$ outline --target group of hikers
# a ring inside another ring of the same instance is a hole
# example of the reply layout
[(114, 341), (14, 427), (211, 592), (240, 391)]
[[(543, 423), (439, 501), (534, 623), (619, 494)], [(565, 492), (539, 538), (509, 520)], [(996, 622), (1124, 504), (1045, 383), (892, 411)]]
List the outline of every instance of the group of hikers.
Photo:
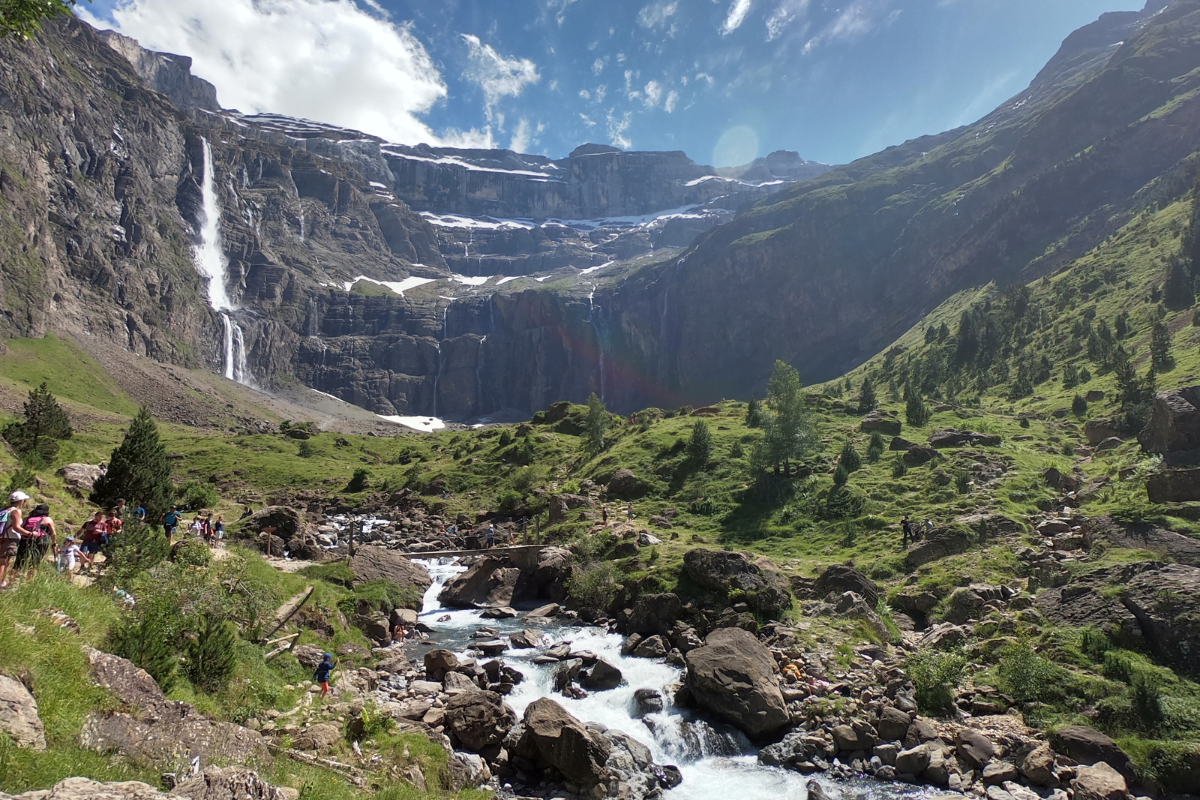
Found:
[[(97, 555), (106, 551), (123, 531), (128, 519), (140, 524), (147, 524), (147, 511), (142, 503), (130, 512), (126, 499), (119, 499), (111, 508), (98, 510), (71, 535), (66, 535), (60, 545), (59, 527), (45, 502), (28, 508), (32, 498), (25, 491), (16, 490), (9, 495), (7, 505), (0, 512), (0, 591), (9, 588), (17, 576), (31, 577), (47, 555), (53, 553), (58, 571), (69, 574), (90, 570), (96, 563)], [(170, 545), (174, 545), (181, 528), (192, 533), (211, 547), (216, 547), (224, 537), (225, 527), (223, 516), (207, 512), (197, 513), (189, 525), (176, 505), (159, 518)]]
[(902, 537), (902, 547), (907, 547), (910, 543), (914, 543), (920, 540), (932, 532), (934, 528), (934, 524), (931, 519), (926, 518), (923, 523), (911, 521), (906, 514), (901, 521)]
[[(607, 528), (609, 521), (609, 512), (607, 504), (603, 504), (601, 510), (602, 524)], [(626, 515), (628, 523), (632, 523), (635, 517), (633, 503), (629, 502), (626, 507)]]

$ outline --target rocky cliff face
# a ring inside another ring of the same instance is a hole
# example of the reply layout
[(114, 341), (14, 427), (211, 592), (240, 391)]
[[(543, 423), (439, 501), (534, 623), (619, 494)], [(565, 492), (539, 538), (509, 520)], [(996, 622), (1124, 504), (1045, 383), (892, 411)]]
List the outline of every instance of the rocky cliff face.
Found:
[(0, 42), (0, 306), (6, 333), (37, 336), (54, 326), (111, 341), (157, 359), (223, 368), (223, 319), (211, 309), (193, 257), (203, 229), (204, 144), (210, 144), (228, 290), (253, 374), (263, 384), (294, 379), (379, 413), (477, 417), (508, 409), (526, 413), (560, 399), (582, 400), (593, 390), (618, 410), (744, 396), (764, 383), (775, 358), (790, 360), (809, 381), (829, 377), (877, 352), (949, 294), (964, 286), (1034, 277), (1095, 244), (1162, 186), (1177, 183), (1200, 140), (1200, 105), (1192, 72), (1200, 63), (1200, 1), (1177, 0), (1160, 13), (1112, 14), (1071, 36), (1029, 89), (973, 126), (913, 141), (829, 172), (784, 152), (729, 171), (698, 166), (680, 153), (626, 153), (590, 144), (557, 161), (512, 153), (395, 146), (356, 132), (272, 115), (242, 116), (222, 111), (176, 60), (103, 37), (76, 19), (52, 24), (36, 42)]

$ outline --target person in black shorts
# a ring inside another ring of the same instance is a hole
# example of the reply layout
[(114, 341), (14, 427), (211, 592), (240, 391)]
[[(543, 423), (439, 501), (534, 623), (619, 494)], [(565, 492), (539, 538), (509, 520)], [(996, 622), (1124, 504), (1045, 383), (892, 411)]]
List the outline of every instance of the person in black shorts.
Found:
[(173, 545), (176, 532), (182, 516), (178, 511), (176, 506), (171, 506), (170, 510), (163, 515), (162, 520), (164, 531), (168, 538), (169, 544)]

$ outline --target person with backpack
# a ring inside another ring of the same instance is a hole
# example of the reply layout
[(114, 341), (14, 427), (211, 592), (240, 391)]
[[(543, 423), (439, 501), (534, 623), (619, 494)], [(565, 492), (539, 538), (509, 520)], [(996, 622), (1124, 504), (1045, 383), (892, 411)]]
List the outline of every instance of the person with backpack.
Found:
[(18, 490), (10, 493), (8, 506), (0, 514), (0, 591), (9, 588), (10, 584), (9, 574), (18, 553), (22, 537), (28, 535), (29, 531), (22, 525), (24, 503), (31, 498), (25, 492)]
[(320, 685), (320, 696), (323, 700), (330, 690), (329, 681), (331, 673), (336, 666), (332, 654), (327, 652), (324, 655), (323, 661), (317, 667), (314, 674), (314, 681)]
[(30, 535), (22, 537), (17, 553), (15, 571), (25, 570), (27, 579), (33, 577), (37, 568), (51, 548), (57, 551), (57, 535), (55, 523), (51, 517), (48, 506), (44, 503), (36, 506), (24, 523), (24, 527), (29, 531)]
[(173, 505), (168, 512), (164, 514), (161, 520), (170, 545), (174, 546), (174, 538), (179, 524), (183, 516), (178, 512), (177, 507)]

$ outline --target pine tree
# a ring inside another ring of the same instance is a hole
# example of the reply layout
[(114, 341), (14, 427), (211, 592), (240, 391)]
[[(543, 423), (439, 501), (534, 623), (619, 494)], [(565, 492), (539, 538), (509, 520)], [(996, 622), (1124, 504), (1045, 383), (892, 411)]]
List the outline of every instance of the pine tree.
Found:
[(776, 361), (774, 370), (768, 385), (767, 404), (773, 413), (763, 415), (764, 437), (756, 443), (752, 456), (752, 464), (761, 469), (770, 466), (777, 472), (782, 464), (785, 474), (790, 474), (790, 463), (792, 459), (802, 458), (812, 447), (815, 441), (815, 430), (801, 393), (802, 386), (797, 370), (784, 362)]
[(712, 445), (712, 435), (706, 422), (700, 418), (693, 426), (691, 436), (687, 446), (688, 457), (701, 468), (703, 469), (708, 462), (711, 455)]
[(169, 691), (174, 683), (176, 675), (176, 662), (163, 625), (153, 616), (147, 616), (140, 620), (127, 619), (113, 629), (106, 649), (114, 654), (127, 659), (150, 674), (164, 692)]
[(237, 639), (233, 624), (206, 613), (194, 640), (189, 643), (184, 673), (192, 683), (206, 692), (212, 693), (224, 687), (232, 676), (236, 663), (235, 651)]
[(879, 461), (885, 449), (885, 443), (883, 437), (879, 431), (874, 431), (871, 436), (868, 444), (867, 453), (867, 458), (870, 463), (875, 463)]
[(865, 377), (860, 388), (859, 405), (858, 409), (860, 414), (865, 414), (875, 409), (878, 405), (873, 383), (869, 377)]
[(910, 388), (907, 393), (908, 395), (906, 402), (906, 419), (909, 425), (915, 427), (921, 427), (928, 423), (931, 413), (925, 404), (919, 392)]
[(1072, 404), (1072, 412), (1077, 417), (1081, 418), (1085, 416), (1087, 412), (1088, 406), (1087, 400), (1083, 396), (1076, 394), (1073, 399)]
[(745, 425), (750, 428), (755, 428), (760, 427), (762, 423), (761, 412), (761, 407), (759, 401), (752, 395), (751, 399), (747, 407), (747, 411), (745, 421)]
[(833, 478), (834, 487), (843, 487), (848, 481), (850, 472), (844, 464), (839, 464), (834, 473)]
[(50, 464), (57, 454), (60, 440), (70, 439), (73, 433), (68, 416), (44, 381), (38, 388), (30, 391), (28, 399), (24, 404), (24, 421), (13, 422), (4, 428), (3, 436), (23, 460)]
[(605, 435), (610, 422), (608, 412), (598, 396), (593, 391), (588, 398), (588, 410), (585, 422), (585, 431), (586, 441), (589, 451), (594, 454), (599, 452), (605, 447)]
[(842, 449), (839, 460), (839, 465), (844, 467), (848, 472), (852, 472), (861, 468), (862, 462), (861, 456), (857, 452), (852, 442), (847, 441)]
[(1174, 310), (1179, 310), (1191, 307), (1196, 302), (1191, 277), (1182, 260), (1174, 259), (1170, 266), (1163, 287), (1163, 298), (1166, 306)]
[(1150, 347), (1151, 359), (1155, 372), (1167, 372), (1174, 368), (1175, 362), (1172, 353), (1172, 334), (1165, 323), (1158, 321), (1153, 324)]
[(92, 502), (104, 507), (112, 507), (120, 497), (132, 503), (141, 503), (147, 510), (149, 520), (156, 520), (170, 508), (174, 492), (170, 465), (165, 447), (160, 440), (155, 422), (147, 407), (143, 406), (130, 425), (121, 444), (112, 452), (107, 473), (96, 482), (90, 498)]
[(1114, 325), (1116, 336), (1119, 340), (1125, 338), (1129, 332), (1129, 321), (1128, 314), (1123, 311), (1116, 317)]

